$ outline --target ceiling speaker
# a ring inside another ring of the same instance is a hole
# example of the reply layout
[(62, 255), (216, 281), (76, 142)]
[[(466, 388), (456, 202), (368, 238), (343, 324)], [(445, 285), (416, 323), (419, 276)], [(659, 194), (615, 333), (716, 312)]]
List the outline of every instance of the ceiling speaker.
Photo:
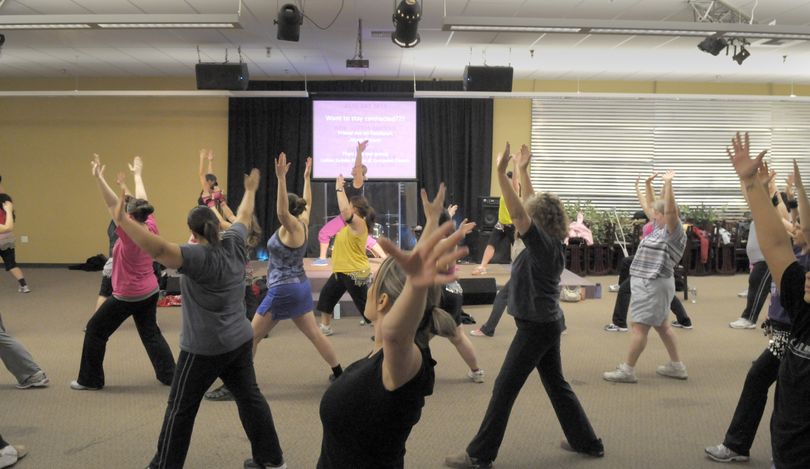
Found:
[(463, 87), (464, 91), (487, 91), (508, 92), (512, 92), (513, 71), (513, 67), (499, 66), (473, 66), (469, 65), (465, 67), (463, 81)]
[(249, 78), (247, 63), (241, 63), (233, 64), (227, 63), (223, 64), (219, 63), (198, 63), (195, 67), (197, 85), (197, 89), (227, 90), (245, 90), (248, 88)]

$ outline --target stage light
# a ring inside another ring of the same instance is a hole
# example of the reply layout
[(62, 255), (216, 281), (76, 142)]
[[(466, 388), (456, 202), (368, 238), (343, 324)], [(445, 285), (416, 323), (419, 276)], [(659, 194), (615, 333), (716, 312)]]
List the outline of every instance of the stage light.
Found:
[(740, 65), (751, 55), (749, 51), (743, 46), (745, 45), (741, 45), (739, 51), (732, 56), (732, 59)]
[(277, 19), (273, 21), (277, 24), (277, 39), (285, 41), (298, 42), (300, 34), (300, 27), (303, 23), (303, 15), (299, 8), (294, 4), (285, 4), (279, 10)]
[(420, 37), (417, 31), (419, 22), (421, 18), (421, 6), (417, 0), (401, 0), (395, 9), (393, 16), (393, 21), (395, 29), (391, 36), (394, 43), (400, 47), (407, 48), (416, 46), (420, 41)]
[(716, 56), (723, 50), (729, 46), (725, 39), (717, 37), (707, 37), (702, 41), (698, 44), (698, 48), (702, 51), (709, 53), (714, 56)]

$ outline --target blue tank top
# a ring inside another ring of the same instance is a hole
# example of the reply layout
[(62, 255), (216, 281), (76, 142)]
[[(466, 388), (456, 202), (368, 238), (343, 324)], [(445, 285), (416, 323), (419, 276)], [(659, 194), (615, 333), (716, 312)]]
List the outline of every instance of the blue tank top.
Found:
[(300, 247), (293, 249), (283, 244), (279, 236), (278, 229), (268, 241), (267, 248), (269, 259), (268, 265), (267, 284), (268, 288), (278, 285), (303, 282), (307, 280), (303, 265), (303, 259), (306, 252), (307, 243), (306, 236), (304, 243)]

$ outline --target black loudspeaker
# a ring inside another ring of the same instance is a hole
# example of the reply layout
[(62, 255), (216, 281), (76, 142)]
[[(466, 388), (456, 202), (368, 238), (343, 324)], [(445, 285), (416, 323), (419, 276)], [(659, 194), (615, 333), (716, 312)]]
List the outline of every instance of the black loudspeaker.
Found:
[(477, 278), (459, 279), (458, 281), (463, 290), (463, 305), (493, 304), (497, 291), (497, 286), (494, 277), (486, 277), (484, 278)]
[(513, 67), (495, 66), (471, 66), (469, 65), (465, 67), (463, 79), (463, 87), (464, 91), (485, 91), (508, 92), (512, 92), (513, 72)]
[(249, 77), (247, 63), (232, 64), (228, 63), (223, 64), (217, 63), (198, 63), (195, 67), (197, 85), (197, 89), (229, 90), (246, 90), (248, 87)]
[(488, 231), (492, 230), (498, 221), (499, 204), (500, 198), (498, 197), (489, 197), (479, 196), (479, 209), (480, 219), (477, 228), (483, 231)]

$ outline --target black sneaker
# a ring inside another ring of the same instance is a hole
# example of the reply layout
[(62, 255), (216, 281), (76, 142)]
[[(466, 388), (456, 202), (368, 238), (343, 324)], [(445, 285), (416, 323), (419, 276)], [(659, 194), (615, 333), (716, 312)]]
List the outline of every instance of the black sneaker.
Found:
[(685, 323), (681, 323), (676, 320), (671, 323), (672, 326), (677, 328), (688, 329), (693, 329), (693, 326), (691, 322)]
[(283, 461), (279, 464), (275, 465), (271, 464), (261, 464), (256, 462), (252, 459), (248, 459), (244, 461), (244, 469), (264, 469), (268, 468), (277, 469), (287, 469), (287, 464)]
[(562, 440), (560, 444), (561, 449), (568, 451), (590, 456), (598, 458), (604, 457), (604, 449), (602, 445), (601, 439), (599, 438), (597, 446), (591, 449), (585, 450), (581, 450), (575, 449), (569, 444), (567, 440)]

